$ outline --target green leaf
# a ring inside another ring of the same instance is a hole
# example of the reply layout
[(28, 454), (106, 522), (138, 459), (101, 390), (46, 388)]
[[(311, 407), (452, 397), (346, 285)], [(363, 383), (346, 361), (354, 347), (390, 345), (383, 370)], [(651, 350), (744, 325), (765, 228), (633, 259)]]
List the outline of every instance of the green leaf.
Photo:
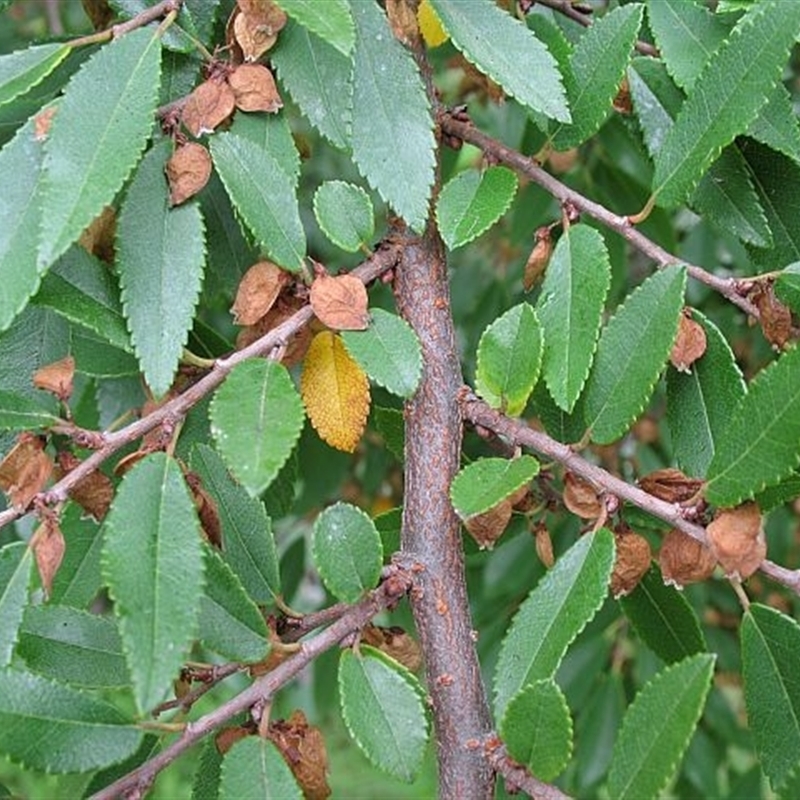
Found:
[(773, 509), (800, 496), (800, 473), (793, 472), (779, 483), (760, 492), (755, 495), (754, 500), (763, 514), (767, 513)]
[(531, 771), (539, 780), (550, 782), (559, 775), (567, 764), (572, 753), (573, 726), (567, 702), (561, 690), (552, 679), (537, 681), (526, 686), (510, 700), (500, 723), (499, 731), (511, 757)]
[(462, 519), (469, 519), (490, 509), (530, 481), (539, 471), (539, 463), (533, 456), (523, 455), (513, 459), (497, 458), (481, 458), (461, 469), (451, 483), (450, 494), (453, 506)]
[(608, 253), (602, 235), (594, 229), (582, 224), (570, 226), (558, 241), (547, 268), (536, 308), (537, 316), (542, 326), (544, 343), (543, 362), (544, 377), (551, 395), (559, 407), (568, 412), (572, 411), (586, 381), (595, 351), (602, 318), (602, 313), (611, 280), (611, 269)]
[(616, 95), (628, 65), (642, 20), (643, 7), (639, 4), (632, 4), (618, 8), (596, 20), (577, 42), (571, 60), (571, 71), (565, 79), (573, 123), (556, 127), (550, 139), (555, 149), (562, 151), (578, 145), (585, 141), (599, 129), (612, 110), (612, 101)]
[(670, 365), (667, 371), (667, 417), (676, 460), (681, 469), (690, 476), (704, 478), (717, 449), (728, 435), (731, 416), (746, 393), (746, 386), (728, 342), (716, 326), (698, 311), (692, 310), (693, 319), (702, 325), (706, 334), (706, 352), (693, 364), (689, 373), (680, 372)]
[(74, 246), (45, 274), (38, 292), (32, 299), (32, 303), (50, 308), (68, 320), (92, 331), (120, 350), (132, 353), (132, 347), (122, 310), (119, 291), (112, 273), (106, 266), (81, 247)]
[(430, 108), (419, 72), (410, 54), (393, 35), (381, 10), (372, 0), (355, 0), (351, 5), (357, 29), (353, 71), (354, 86), (352, 111), (352, 144), (353, 158), (360, 172), (397, 213), (416, 231), (423, 231), (428, 215), (428, 202), (434, 178), (435, 146)]
[(234, 573), (218, 554), (209, 548), (205, 548), (206, 589), (200, 601), (198, 638), (209, 648), (229, 659), (242, 662), (256, 662), (265, 658), (269, 649), (267, 627), (263, 616)]
[(219, 800), (255, 800), (260, 797), (266, 800), (302, 800), (303, 795), (288, 765), (274, 744), (258, 736), (247, 736), (235, 744), (225, 756), (222, 763), (218, 796)]
[(219, 455), (209, 446), (201, 444), (192, 449), (192, 468), (201, 476), (204, 486), (216, 502), (221, 522), (224, 559), (239, 579), (249, 595), (257, 604), (266, 605), (281, 593), (278, 558), (270, 520), (261, 501), (250, 496), (244, 488), (233, 480)]
[(197, 203), (187, 203), (171, 209), (164, 168), (170, 153), (170, 144), (166, 141), (151, 150), (140, 164), (125, 198), (117, 224), (117, 267), (120, 277), (123, 305), (130, 328), (133, 345), (148, 384), (155, 395), (160, 396), (168, 392), (188, 337), (202, 283), (205, 256), (203, 220)]
[(232, 134), (248, 139), (264, 151), (269, 153), (285, 173), (294, 187), (298, 184), (300, 173), (300, 155), (295, 144), (291, 128), (284, 114), (243, 114), (236, 115), (229, 129)]
[(349, 504), (340, 502), (326, 508), (317, 518), (313, 528), (312, 553), (315, 564), (327, 588), (341, 601), (351, 603), (357, 601), (364, 593), (377, 585), (383, 561), (381, 539), (371, 518), (361, 510)]
[(676, 334), (686, 280), (685, 269), (671, 266), (657, 272), (646, 280), (629, 295), (602, 332), (591, 372), (585, 389), (585, 420), (592, 433), (592, 441), (606, 445), (619, 438), (645, 407), (670, 351)]
[(800, 646), (800, 627), (795, 620), (771, 608), (753, 603), (745, 614), (741, 628), (742, 672), (748, 721), (762, 768), (774, 787), (781, 784), (800, 761), (800, 687), (797, 680), (796, 655)]
[(314, 0), (279, 0), (278, 5), (304, 27), (310, 30), (341, 52), (344, 56), (348, 56), (352, 50), (355, 42), (355, 29), (347, 0), (326, 0), (324, 6)]
[(670, 207), (681, 203), (722, 149), (747, 128), (764, 104), (771, 89), (778, 81), (789, 50), (800, 28), (800, 5), (786, 6), (778, 0), (764, 0), (753, 7), (737, 24), (730, 36), (711, 57), (698, 78), (655, 160), (654, 191), (660, 204)]
[(278, 44), (271, 56), (271, 61), (276, 68), (281, 81), (310, 123), (337, 148), (344, 149), (350, 145), (350, 128), (352, 116), (353, 86), (352, 61), (322, 39), (300, 25), (290, 20), (286, 27), (281, 31)]
[(76, 370), (80, 373), (94, 377), (115, 377), (141, 375), (138, 360), (131, 354), (112, 346), (103, 338), (97, 336), (90, 330), (77, 326), (71, 326), (71, 352), (76, 362)]
[(706, 654), (697, 654), (661, 671), (640, 691), (626, 713), (614, 749), (614, 755), (609, 774), (608, 791), (612, 800), (645, 800), (658, 797), (674, 774), (684, 753), (701, 714), (710, 685), (713, 672), (714, 656)]
[(658, 567), (654, 564), (639, 583), (634, 591), (620, 600), (623, 611), (644, 643), (666, 663), (675, 663), (690, 655), (706, 651), (707, 647), (696, 614), (682, 593), (673, 586), (665, 585)]
[(17, 640), (24, 609), (27, 603), (32, 561), (32, 552), (24, 542), (16, 542), (0, 548), (0, 669), (11, 664), (13, 650)]
[(796, 262), (785, 267), (778, 276), (774, 284), (775, 293), (779, 300), (790, 308), (796, 314), (800, 315), (800, 262)]
[(139, 712), (145, 714), (163, 699), (187, 654), (195, 633), (198, 613), (197, 601), (203, 590), (203, 562), (200, 530), (193, 503), (177, 463), (163, 453), (154, 453), (141, 460), (123, 478), (104, 526), (103, 568), (117, 617)]
[(794, 347), (760, 372), (728, 421), (727, 429), (720, 441), (708, 468), (708, 482), (705, 493), (709, 502), (721, 506), (733, 506), (749, 498), (766, 487), (777, 483), (792, 472), (800, 462), (800, 384), (797, 378), (800, 373), (800, 348)]
[(29, 397), (11, 392), (0, 390), (0, 430), (34, 430), (38, 428), (46, 428), (60, 421), (60, 418), (50, 412), (50, 410)]
[[(512, 16), (492, 3), (460, 2), (456, 0), (431, 0), (431, 5), (458, 49), (484, 73), (502, 86), (504, 90), (530, 109), (562, 122), (571, 122), (571, 117), (556, 61), (544, 45), (523, 25)], [(486, 35), (487, 30), (492, 32), (491, 38)], [(530, 80), (534, 74), (537, 80)]]
[(117, 626), (110, 619), (67, 606), (48, 605), (25, 608), (17, 651), (31, 671), (61, 682), (81, 687), (114, 687), (130, 685), (130, 679)]
[(543, 347), (543, 334), (536, 313), (530, 304), (523, 302), (512, 308), (490, 324), (482, 334), (478, 347), (476, 377), (476, 390), (490, 406), (501, 409), (510, 416), (517, 416), (521, 414), (538, 379), (542, 363)]
[(80, 691), (66, 687), (30, 673), (8, 669), (0, 672), (0, 751), (32, 769), (56, 773), (73, 772), (87, 772), (123, 760), (137, 749), (143, 736), (114, 706)]
[(273, 261), (288, 270), (298, 272), (302, 270), (306, 249), (305, 234), (299, 216), (295, 189), (286, 172), (270, 153), (247, 138), (230, 132), (215, 135), (211, 142), (211, 152), (214, 164), (235, 208), (248, 228)]
[(358, 186), (342, 181), (326, 181), (315, 192), (313, 203), (315, 216), (320, 227), (329, 239), (340, 248), (349, 252), (355, 252), (370, 241), (374, 234), (374, 218), (372, 204), (366, 192)]
[(424, 693), (415, 676), (379, 651), (362, 644), (357, 655), (350, 649), (342, 651), (339, 664), (338, 681), (342, 715), (350, 734), (372, 764), (388, 774), (410, 783), (419, 772), (429, 736), (429, 725), (423, 701)]
[(71, 51), (71, 47), (64, 43), (53, 42), (48, 44), (33, 46), (0, 57), (0, 106), (25, 93), (38, 84), (58, 66)]
[(103, 47), (87, 61), (70, 81), (60, 102), (45, 144), (46, 152), (41, 234), (38, 258), (40, 269), (48, 266), (58, 258), (114, 197), (125, 181), (138, 160), (152, 129), (158, 96), (161, 44), (151, 28), (143, 28), (120, 37)]
[(203, 744), (198, 764), (193, 778), (191, 800), (218, 800), (223, 756), (217, 748), (216, 743), (212, 737), (208, 737)]
[(583, 536), (562, 556), (522, 603), (511, 624), (501, 647), (494, 678), (495, 714), (501, 719), (512, 697), (523, 687), (535, 681), (552, 678), (570, 644), (593, 617), (605, 599), (614, 560), (614, 535), (604, 528), (593, 534)]
[[(211, 32), (220, 0), (183, 0), (177, 19), (163, 34), (164, 47), (178, 53), (188, 53), (195, 49), (197, 40), (208, 45)], [(111, 7), (119, 12), (123, 18), (130, 19), (156, 4), (157, 0), (109, 0)]]
[(387, 448), (402, 463), (404, 459), (405, 429), (405, 422), (402, 410), (391, 408), (387, 408), (376, 406), (372, 410), (375, 427), (382, 437)]
[(51, 603), (72, 606), (78, 608), (86, 608), (100, 590), (101, 582), (100, 556), (103, 538), (98, 524), (93, 520), (84, 516), (83, 508), (70, 501), (61, 517), (60, 526), (65, 539), (68, 543), (61, 565), (54, 579), (50, 599)]
[(370, 311), (371, 320), (368, 328), (363, 331), (342, 331), (341, 335), (348, 352), (359, 364), (369, 377), (391, 392), (403, 398), (410, 398), (415, 393), (422, 374), (422, 359), (420, 343), (415, 333), (403, 319), (378, 307)]
[(289, 456), (302, 430), (304, 417), (302, 402), (285, 367), (273, 361), (265, 359), (249, 359), (235, 366), (224, 383), (216, 392), (210, 407), (210, 417), (213, 435), (219, 451), (231, 471), (252, 496), (260, 495), (274, 479)]
[(757, 117), (750, 125), (747, 130), (747, 135), (770, 148), (787, 156), (795, 162), (800, 162), (800, 131), (790, 95), (783, 84), (779, 83), (770, 94), (766, 103), (761, 109)]
[(515, 174), (506, 167), (497, 166), (481, 171), (472, 168), (456, 175), (442, 188), (436, 204), (436, 214), (440, 233), (448, 248), (452, 250), (471, 242), (491, 227), (508, 209), (516, 194), (518, 182)]

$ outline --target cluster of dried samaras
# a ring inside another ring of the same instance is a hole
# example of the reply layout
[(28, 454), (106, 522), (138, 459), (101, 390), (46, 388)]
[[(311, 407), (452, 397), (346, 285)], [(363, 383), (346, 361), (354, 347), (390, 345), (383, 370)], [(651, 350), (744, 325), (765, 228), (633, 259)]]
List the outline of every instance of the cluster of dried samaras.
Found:
[(272, 74), (266, 66), (255, 62), (275, 44), (280, 30), (286, 25), (287, 15), (271, 0), (238, 0), (228, 21), (226, 32), (228, 61), (214, 60), (206, 66), (206, 79), (184, 100), (169, 108), (161, 120), (164, 128), (174, 136), (178, 146), (166, 166), (170, 189), (170, 203), (177, 206), (196, 194), (207, 184), (212, 168), (210, 155), (202, 144), (188, 141), (180, 131), (181, 124), (194, 138), (213, 132), (229, 120), (235, 111), (276, 113), (283, 105)]

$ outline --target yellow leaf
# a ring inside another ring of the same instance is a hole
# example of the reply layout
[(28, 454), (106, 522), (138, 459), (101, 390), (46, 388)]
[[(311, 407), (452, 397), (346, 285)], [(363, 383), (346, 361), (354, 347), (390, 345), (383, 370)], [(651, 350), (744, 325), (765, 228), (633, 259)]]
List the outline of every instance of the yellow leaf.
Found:
[(430, 4), (429, 0), (422, 0), (418, 8), (418, 20), (421, 33), (426, 44), (430, 47), (436, 47), (442, 44), (448, 40), (449, 36), (444, 29), (436, 13)]
[(309, 418), (320, 437), (333, 447), (346, 452), (353, 452), (358, 444), (366, 424), (370, 403), (369, 381), (367, 376), (346, 350), (339, 336), (330, 331), (323, 331), (316, 334), (310, 345), (305, 358), (301, 382), (301, 393)]

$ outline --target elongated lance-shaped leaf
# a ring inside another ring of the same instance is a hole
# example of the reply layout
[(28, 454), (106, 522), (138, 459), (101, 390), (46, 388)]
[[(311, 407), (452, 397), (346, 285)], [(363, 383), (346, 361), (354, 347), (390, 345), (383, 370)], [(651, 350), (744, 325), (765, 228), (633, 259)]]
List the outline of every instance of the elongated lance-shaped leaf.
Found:
[(661, 205), (674, 206), (683, 201), (724, 146), (745, 130), (765, 103), (769, 92), (778, 81), (789, 50), (800, 28), (800, 4), (785, 5), (778, 0), (765, 0), (754, 6), (737, 24), (731, 35), (711, 57), (695, 83), (674, 125), (655, 159), (654, 191)]
[(275, 745), (270, 741), (257, 736), (247, 736), (234, 745), (223, 759), (219, 782), (218, 794), (214, 795), (219, 800), (243, 800), (243, 798), (260, 798), (280, 800), (301, 800), (303, 795), (289, 767)]
[(613, 318), (603, 330), (585, 392), (585, 420), (594, 442), (608, 444), (619, 438), (645, 407), (672, 346), (676, 334), (686, 280), (685, 269), (671, 265), (651, 276), (631, 293)]
[(667, 417), (676, 460), (683, 471), (694, 477), (704, 477), (717, 449), (728, 435), (731, 417), (747, 391), (744, 380), (727, 340), (715, 325), (698, 311), (692, 310), (693, 319), (702, 325), (706, 334), (706, 350), (702, 357), (694, 362), (689, 373), (680, 372), (671, 366), (667, 372)]
[(281, 81), (310, 123), (337, 148), (344, 149), (348, 147), (351, 139), (351, 124), (353, 108), (353, 66), (351, 58), (344, 55), (327, 42), (291, 19), (280, 35), (278, 44), (271, 56), (271, 62), (276, 68)]
[(482, 335), (478, 347), (476, 377), (476, 390), (486, 402), (494, 408), (500, 408), (509, 415), (516, 416), (522, 413), (540, 374), (543, 350), (543, 335), (536, 313), (530, 304), (523, 302), (506, 312), (488, 326)]
[(67, 43), (52, 43), (34, 46), (0, 57), (0, 107), (28, 91), (39, 83), (56, 68), (71, 51), (71, 47)]
[(596, 347), (605, 299), (610, 285), (611, 271), (609, 257), (602, 235), (592, 228), (579, 224), (570, 227), (559, 240), (549, 262), (536, 308), (538, 318), (542, 326), (544, 341), (543, 372), (550, 394), (560, 408), (570, 413), (582, 390), (589, 372)]
[(353, 94), (352, 141), (353, 158), (359, 170), (374, 188), (414, 230), (421, 231), (427, 219), (429, 198), (434, 176), (434, 142), (431, 112), (419, 72), (411, 56), (393, 35), (384, 14), (372, 0), (353, 0), (351, 6), (357, 31), (353, 70), (354, 90)]
[(704, 654), (697, 654), (663, 670), (640, 691), (626, 713), (614, 749), (614, 754), (609, 774), (608, 791), (612, 800), (655, 800), (673, 776), (686, 749), (701, 713), (710, 687), (715, 656)]
[(338, 246), (350, 252), (354, 252), (371, 241), (374, 234), (374, 215), (371, 200), (367, 194), (361, 187), (342, 181), (327, 181), (320, 186), (315, 193), (313, 203), (315, 216), (320, 227), (329, 239)]
[(136, 750), (144, 734), (114, 706), (89, 694), (56, 683), (37, 675), (10, 668), (0, 671), (0, 751), (34, 770), (58, 773), (71, 772), (88, 772), (121, 761)]
[[(547, 49), (534, 34), (512, 16), (492, 3), (461, 2), (457, 0), (429, 0), (453, 42), (466, 58), (525, 106), (560, 122), (568, 122), (572, 119), (556, 61)], [(491, 37), (486, 36), (487, 31), (493, 32)], [(529, 79), (535, 74), (536, 80)]]
[(221, 771), (223, 756), (219, 751), (213, 738), (208, 737), (202, 748), (195, 773), (193, 778), (191, 800), (219, 800), (219, 785), (221, 777)]
[(230, 132), (216, 135), (211, 141), (211, 151), (214, 163), (234, 206), (245, 224), (275, 263), (293, 272), (302, 270), (306, 249), (305, 234), (300, 220), (295, 190), (286, 173), (269, 152), (260, 147), (248, 138)]
[(509, 168), (497, 166), (483, 171), (467, 170), (453, 177), (443, 188), (436, 202), (436, 216), (442, 238), (451, 250), (468, 243), (486, 231), (507, 211), (516, 193), (518, 184), (516, 176)]
[(123, 305), (135, 351), (148, 384), (155, 395), (161, 396), (169, 389), (187, 339), (202, 283), (205, 255), (203, 220), (197, 203), (188, 203), (170, 209), (168, 187), (163, 173), (171, 145), (165, 142), (153, 148), (141, 162), (124, 201), (117, 225), (117, 267), (120, 277)]
[(494, 458), (481, 458), (461, 469), (452, 481), (450, 493), (453, 506), (462, 519), (469, 519), (490, 509), (530, 481), (539, 472), (539, 462), (533, 457), (526, 454), (514, 459)]
[(161, 43), (152, 28), (143, 28), (114, 40), (87, 61), (71, 80), (60, 103), (46, 141), (45, 180), (42, 204), (42, 226), (38, 257), (40, 267), (47, 267), (76, 240), (82, 231), (114, 197), (138, 160), (152, 128), (158, 96)]
[(31, 430), (48, 427), (60, 421), (60, 417), (53, 414), (50, 410), (33, 399), (23, 395), (0, 390), (0, 430)]
[(323, 5), (314, 0), (279, 0), (278, 5), (299, 23), (313, 32), (338, 50), (345, 56), (349, 56), (353, 48), (355, 40), (355, 29), (347, 0), (327, 0)]
[(193, 503), (177, 463), (162, 452), (145, 457), (124, 477), (104, 526), (103, 568), (120, 628), (138, 710), (143, 715), (161, 701), (175, 678), (192, 642), (197, 624), (197, 598), (202, 594), (204, 579), (200, 529)]
[(27, 603), (32, 561), (32, 552), (24, 542), (15, 542), (0, 549), (0, 669), (11, 664), (13, 651), (17, 640), (24, 609)]
[(744, 616), (741, 629), (742, 671), (748, 721), (763, 770), (775, 788), (783, 782), (800, 761), (800, 687), (797, 680), (796, 655), (800, 646), (800, 627), (795, 620), (771, 608), (758, 604), (752, 604)]
[(372, 647), (361, 645), (358, 655), (349, 649), (341, 652), (338, 675), (339, 691), (343, 719), (352, 737), (371, 763), (388, 774), (408, 782), (415, 778), (420, 768), (429, 736), (429, 722), (425, 711), (423, 690), (415, 676), (395, 661)]
[(795, 347), (761, 372), (751, 384), (748, 392), (736, 408), (720, 441), (708, 468), (708, 483), (704, 492), (710, 503), (722, 506), (732, 506), (750, 498), (767, 486), (775, 484), (792, 472), (800, 461), (800, 347)]
[(217, 391), (210, 407), (210, 417), (213, 435), (220, 453), (231, 471), (253, 497), (258, 495), (267, 488), (288, 458), (302, 430), (304, 414), (301, 400), (285, 367), (273, 361), (264, 359), (249, 359), (235, 366), (225, 382)]
[(409, 398), (415, 393), (422, 374), (422, 362), (421, 347), (417, 336), (405, 320), (381, 309), (371, 309), (369, 327), (363, 331), (342, 331), (341, 336), (347, 350), (372, 380), (400, 397)]
[(571, 60), (571, 73), (566, 80), (567, 92), (573, 121), (571, 125), (561, 125), (555, 128), (551, 136), (552, 145), (558, 150), (564, 150), (582, 143), (598, 130), (612, 110), (612, 104), (629, 62), (642, 20), (643, 7), (638, 4), (631, 4), (616, 9), (600, 18), (587, 30), (576, 44)]
[(300, 155), (295, 144), (290, 126), (285, 115), (281, 114), (237, 114), (229, 129), (230, 133), (250, 140), (262, 150), (270, 154), (289, 179), (292, 186), (297, 187), (300, 175)]
[(567, 648), (600, 608), (606, 596), (614, 558), (614, 541), (612, 533), (604, 528), (593, 534), (582, 537), (561, 557), (521, 605), (513, 620), (501, 648), (494, 676), (495, 714), (501, 719), (510, 700), (521, 688), (534, 681), (549, 679), (554, 675)]

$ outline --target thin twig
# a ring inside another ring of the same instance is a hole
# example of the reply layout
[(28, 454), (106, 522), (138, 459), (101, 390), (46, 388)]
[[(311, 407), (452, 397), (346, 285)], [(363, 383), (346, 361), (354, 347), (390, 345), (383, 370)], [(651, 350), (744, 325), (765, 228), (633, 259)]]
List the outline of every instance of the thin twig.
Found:
[(222, 681), (234, 674), (240, 672), (247, 667), (239, 663), (230, 663), (213, 667), (212, 674), (208, 680), (203, 680), (199, 686), (184, 695), (162, 703), (153, 710), (153, 716), (157, 716), (170, 710), (179, 709), (188, 712), (194, 704), (198, 700)]
[(145, 26), (172, 13), (177, 14), (180, 10), (183, 0), (162, 0), (155, 5), (147, 8), (127, 21), (119, 23), (101, 31), (69, 41), (68, 45), (73, 48), (95, 44), (99, 44), (119, 37), (132, 31)]
[(759, 312), (754, 304), (740, 294), (738, 282), (734, 279), (721, 278), (696, 265), (690, 264), (665, 250), (635, 228), (627, 217), (616, 214), (562, 183), (548, 173), (533, 159), (524, 155), (480, 131), (470, 122), (458, 119), (447, 112), (438, 116), (443, 131), (465, 142), (473, 144), (497, 161), (505, 164), (541, 186), (563, 204), (569, 203), (579, 210), (588, 214), (619, 234), (660, 267), (676, 264), (683, 264), (691, 277), (715, 290), (747, 314), (760, 320)]

